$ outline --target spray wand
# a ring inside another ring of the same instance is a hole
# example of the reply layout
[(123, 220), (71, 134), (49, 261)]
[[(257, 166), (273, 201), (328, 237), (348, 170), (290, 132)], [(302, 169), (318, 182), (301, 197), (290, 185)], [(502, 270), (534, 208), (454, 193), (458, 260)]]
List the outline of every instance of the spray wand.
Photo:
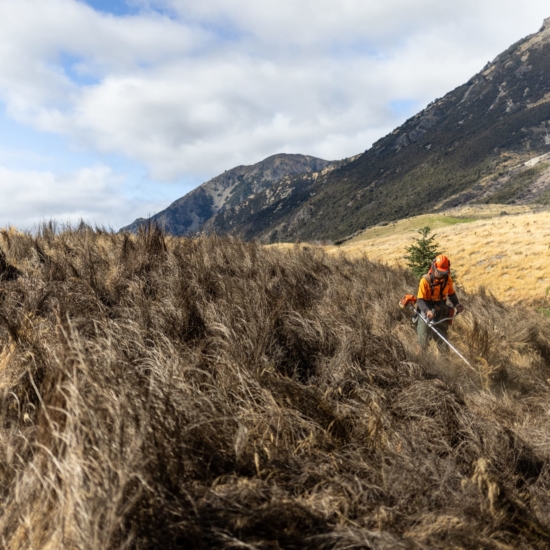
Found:
[(454, 317), (447, 317), (436, 322), (426, 319), (422, 314), (422, 313), (416, 310), (415, 305), (417, 301), (416, 297), (412, 295), (406, 295), (400, 300), (399, 305), (401, 309), (411, 309), (419, 319), (423, 322), (444, 342), (448, 345), (450, 349), (466, 363), (472, 370), (476, 370), (456, 348), (434, 327), (441, 323), (453, 320), (459, 313), (457, 312)]

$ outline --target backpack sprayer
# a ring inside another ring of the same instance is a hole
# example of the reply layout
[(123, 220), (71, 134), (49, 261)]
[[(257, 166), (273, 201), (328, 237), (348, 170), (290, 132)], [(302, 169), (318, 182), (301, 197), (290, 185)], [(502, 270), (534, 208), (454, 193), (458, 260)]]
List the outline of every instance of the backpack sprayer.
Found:
[(418, 299), (414, 296), (410, 294), (406, 295), (400, 300), (399, 305), (401, 309), (411, 309), (419, 319), (423, 322), (444, 342), (473, 370), (476, 370), (457, 349), (434, 327), (440, 323), (452, 321), (459, 313), (454, 314), (448, 317), (435, 322), (425, 318), (420, 311), (419, 311), (414, 307)]

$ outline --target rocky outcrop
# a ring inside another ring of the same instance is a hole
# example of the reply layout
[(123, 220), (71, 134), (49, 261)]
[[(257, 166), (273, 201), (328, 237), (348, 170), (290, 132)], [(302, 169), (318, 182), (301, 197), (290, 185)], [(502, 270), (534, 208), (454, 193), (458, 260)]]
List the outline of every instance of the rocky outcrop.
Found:
[[(258, 238), (266, 242), (305, 240), (339, 240), (366, 227), (423, 213), (474, 202), (516, 204), (550, 204), (550, 164), (543, 155), (550, 153), (550, 17), (540, 31), (513, 44), (464, 84), (435, 101), (362, 154), (334, 163), (297, 155), (278, 155), (251, 167), (238, 167), (208, 182), (151, 219), (160, 222), (173, 234), (187, 234), (198, 230), (237, 234), (246, 238)], [(526, 166), (526, 162), (539, 157), (545, 159)]]
[(550, 17), (538, 33), (529, 36), (512, 45), (465, 83), (430, 105), (362, 154), (329, 171), (284, 178), (271, 187), (240, 203), (239, 208), (226, 208), (207, 223), (213, 230), (238, 234), (248, 238), (259, 238), (267, 242), (280, 241), (341, 239), (363, 228), (383, 222), (470, 202), (527, 203), (550, 204), (549, 168), (545, 161), (530, 167), (523, 164), (550, 152)]
[(183, 235), (195, 233), (201, 229), (208, 220), (227, 207), (236, 207), (242, 202), (267, 189), (274, 183), (290, 175), (305, 174), (320, 171), (331, 165), (329, 161), (305, 155), (291, 154), (277, 154), (251, 166), (239, 166), (224, 173), (206, 182), (183, 197), (177, 200), (161, 212), (149, 218), (140, 218), (120, 230), (134, 232), (142, 225), (148, 223), (157, 223), (169, 233), (175, 235)]

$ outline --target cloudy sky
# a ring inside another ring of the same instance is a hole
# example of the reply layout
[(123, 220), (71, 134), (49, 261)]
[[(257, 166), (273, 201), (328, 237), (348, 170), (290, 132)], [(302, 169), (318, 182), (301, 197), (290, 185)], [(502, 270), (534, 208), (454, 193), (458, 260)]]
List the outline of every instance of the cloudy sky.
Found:
[(383, 0), (64, 0), (0, 0), (0, 226), (31, 228), (42, 220), (77, 221), (81, 219), (117, 229), (138, 217), (153, 214), (204, 181), (239, 164), (252, 164), (279, 152), (308, 154), (331, 160), (358, 154), (433, 100), (461, 84), (512, 43), (538, 30), (550, 11), (548, 0)]

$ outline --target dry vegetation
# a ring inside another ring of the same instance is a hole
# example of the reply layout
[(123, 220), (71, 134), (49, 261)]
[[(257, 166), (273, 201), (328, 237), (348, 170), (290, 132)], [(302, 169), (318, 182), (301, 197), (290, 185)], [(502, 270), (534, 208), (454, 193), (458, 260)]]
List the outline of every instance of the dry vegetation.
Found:
[(476, 367), (471, 372), (452, 356), (438, 355), (436, 348), (417, 356), (414, 333), (407, 316), (396, 307), (399, 297), (417, 283), (405, 271), (358, 259), (328, 255), (318, 248), (279, 249), (215, 238), (169, 240), (154, 228), (132, 238), (84, 228), (56, 233), (46, 226), (38, 236), (2, 232), (0, 267), (1, 408), (0, 413), (0, 547), (7, 549), (174, 549), (178, 548), (273, 549), (400, 549), (429, 548), (544, 549), (550, 544), (550, 323), (519, 307), (513, 309), (482, 293), (463, 297), (469, 312), (455, 322), (454, 342)]
[[(427, 225), (432, 227), (443, 252), (449, 255), (462, 287), (471, 293), (484, 286), (501, 299), (508, 302), (526, 300), (531, 303), (540, 303), (547, 298), (550, 287), (550, 211), (533, 212), (527, 207), (512, 207), (498, 205), (497, 212), (494, 206), (460, 211), (460, 215), (469, 217), (496, 216), (465, 223), (446, 225), (433, 216), (422, 216), (380, 228), (377, 234), (370, 230), (334, 250), (343, 252), (352, 257), (358, 257), (366, 254), (372, 260), (386, 262), (391, 265), (404, 264), (404, 250), (418, 235), (415, 229)], [(499, 215), (500, 211), (505, 211), (512, 215)], [(458, 214), (451, 211), (448, 215)]]

